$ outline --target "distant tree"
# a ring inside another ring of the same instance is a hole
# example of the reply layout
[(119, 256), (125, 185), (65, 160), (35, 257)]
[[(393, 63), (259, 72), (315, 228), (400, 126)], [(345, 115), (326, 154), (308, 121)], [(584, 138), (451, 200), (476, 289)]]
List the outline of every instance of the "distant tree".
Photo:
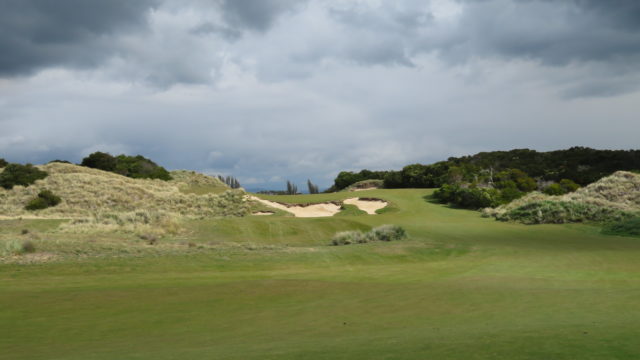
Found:
[(287, 184), (286, 182), (287, 188), (286, 193), (289, 195), (296, 195), (298, 192), (297, 186), (291, 182), (287, 180)]
[(227, 176), (225, 177), (221, 175), (218, 175), (218, 179), (224, 183), (228, 186), (233, 189), (237, 189), (241, 187), (240, 183), (235, 177), (231, 176)]
[(319, 189), (317, 185), (313, 184), (309, 178), (307, 182), (308, 189), (310, 194), (317, 194), (319, 193)]
[(8, 163), (5, 159), (1, 158), (0, 159), (0, 168), (3, 168), (8, 165)]

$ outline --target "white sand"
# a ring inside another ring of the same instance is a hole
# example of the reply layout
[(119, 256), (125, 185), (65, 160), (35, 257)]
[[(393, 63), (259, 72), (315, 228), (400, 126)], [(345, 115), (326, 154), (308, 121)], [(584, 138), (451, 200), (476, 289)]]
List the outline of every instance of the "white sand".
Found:
[[(285, 204), (262, 199), (254, 196), (248, 196), (249, 200), (257, 201), (268, 206), (288, 212), (292, 214), (296, 217), (329, 217), (334, 215), (339, 212), (341, 207), (337, 204), (333, 203), (322, 203), (305, 205), (289, 204)], [(368, 214), (376, 214), (376, 210), (382, 209), (388, 205), (387, 202), (380, 200), (369, 200), (357, 198), (351, 198), (343, 201), (344, 204), (349, 204), (354, 205)], [(257, 212), (252, 215), (270, 215), (273, 213), (267, 212)]]
[(376, 210), (382, 209), (388, 205), (388, 203), (384, 201), (380, 200), (368, 200), (357, 198), (350, 198), (343, 201), (344, 204), (349, 204), (357, 206), (359, 209), (364, 211), (371, 215), (376, 214)]
[(340, 211), (340, 206), (333, 203), (323, 203), (307, 205), (306, 206), (293, 204), (286, 204), (288, 205), (262, 199), (251, 195), (249, 199), (254, 200), (274, 208), (286, 211), (293, 214), (296, 217), (329, 217), (334, 215)]

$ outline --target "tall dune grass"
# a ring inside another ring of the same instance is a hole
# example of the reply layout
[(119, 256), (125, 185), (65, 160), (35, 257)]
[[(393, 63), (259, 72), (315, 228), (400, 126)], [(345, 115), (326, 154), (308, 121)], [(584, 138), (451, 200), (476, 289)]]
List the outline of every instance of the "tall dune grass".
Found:
[(493, 216), (500, 220), (514, 220), (526, 223), (557, 223), (591, 221), (616, 221), (631, 217), (640, 212), (640, 175), (631, 172), (619, 171), (613, 174), (574, 192), (560, 196), (550, 196), (535, 192), (512, 202), (494, 209), (485, 209), (482, 213), (486, 216)]
[[(76, 219), (68, 225), (80, 228), (94, 228), (127, 227), (134, 223), (138, 226), (151, 226), (167, 219), (175, 222), (182, 218), (201, 218), (221, 216), (243, 216), (248, 214), (248, 207), (243, 198), (244, 191), (238, 190), (230, 190), (220, 194), (186, 194), (180, 191), (180, 187), (197, 184), (220, 185), (219, 180), (200, 174), (184, 171), (174, 172), (174, 180), (168, 182), (160, 180), (134, 179), (103, 171), (64, 163), (52, 163), (38, 167), (50, 173), (48, 177), (28, 187), (17, 186), (10, 190), (0, 189), (0, 216), (14, 218), (23, 216), (45, 218), (63, 218)], [(55, 207), (31, 212), (25, 211), (24, 206), (43, 189), (51, 190), (63, 200)]]

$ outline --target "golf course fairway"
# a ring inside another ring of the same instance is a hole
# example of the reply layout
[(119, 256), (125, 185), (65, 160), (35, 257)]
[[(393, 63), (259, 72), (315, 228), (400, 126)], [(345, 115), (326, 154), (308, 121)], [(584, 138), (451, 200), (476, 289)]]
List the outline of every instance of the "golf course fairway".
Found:
[[(479, 212), (455, 209), (429, 201), (430, 189), (361, 191), (356, 196), (384, 199), (391, 204), (377, 214), (346, 213), (327, 218), (299, 218), (278, 215), (196, 220), (185, 223), (186, 233), (162, 242), (192, 241), (194, 250), (178, 254), (72, 257), (49, 262), (0, 265), (0, 360), (70, 359), (79, 360), (116, 359), (460, 359), (561, 360), (640, 359), (640, 239), (602, 235), (598, 227), (583, 224), (530, 226), (482, 218)], [(346, 230), (367, 230), (384, 223), (402, 226), (408, 234), (407, 240), (330, 247), (332, 234)], [(261, 196), (272, 201), (305, 203), (338, 200), (354, 197), (354, 193), (286, 196)], [(37, 228), (43, 220), (24, 220), (19, 227), (0, 220), (0, 232), (18, 232), (21, 227)], [(213, 241), (224, 246), (198, 248)]]

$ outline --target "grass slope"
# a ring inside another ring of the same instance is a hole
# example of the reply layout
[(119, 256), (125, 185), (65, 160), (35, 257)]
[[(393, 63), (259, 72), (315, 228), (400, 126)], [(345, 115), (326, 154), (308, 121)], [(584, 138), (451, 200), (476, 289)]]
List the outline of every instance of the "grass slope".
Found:
[[(189, 241), (204, 245), (178, 255), (159, 252), (151, 256), (104, 257), (30, 265), (0, 264), (0, 350), (0, 359), (453, 359), (640, 359), (638, 340), (640, 333), (640, 240), (599, 234), (599, 229), (583, 225), (525, 225), (499, 222), (478, 216), (477, 212), (453, 209), (423, 200), (432, 190), (368, 190), (361, 195), (391, 201), (394, 210), (378, 215), (353, 214), (336, 218), (309, 219), (275, 216), (189, 221)], [(369, 228), (386, 223), (401, 225), (409, 232), (409, 240), (338, 247), (327, 246), (333, 231)], [(301, 203), (343, 199), (353, 194), (341, 193), (284, 197), (265, 197), (273, 200)], [(0, 232), (15, 234), (26, 224), (0, 222)], [(28, 222), (46, 237), (53, 223)], [(203, 246), (215, 242), (225, 246)]]
[[(48, 172), (49, 176), (28, 187), (17, 186), (10, 190), (0, 189), (0, 216), (11, 217), (25, 216), (29, 217), (68, 218), (93, 216), (102, 212), (115, 213), (145, 211), (159, 211), (187, 216), (211, 216), (218, 215), (224, 211), (219, 211), (221, 198), (215, 194), (230, 189), (213, 177), (186, 171), (173, 171), (174, 180), (170, 181), (139, 179), (133, 179), (109, 172), (63, 163), (51, 163), (38, 167)], [(43, 189), (48, 189), (63, 199), (60, 205), (36, 212), (27, 211), (23, 207)], [(244, 209), (240, 209), (237, 213), (245, 213)]]

